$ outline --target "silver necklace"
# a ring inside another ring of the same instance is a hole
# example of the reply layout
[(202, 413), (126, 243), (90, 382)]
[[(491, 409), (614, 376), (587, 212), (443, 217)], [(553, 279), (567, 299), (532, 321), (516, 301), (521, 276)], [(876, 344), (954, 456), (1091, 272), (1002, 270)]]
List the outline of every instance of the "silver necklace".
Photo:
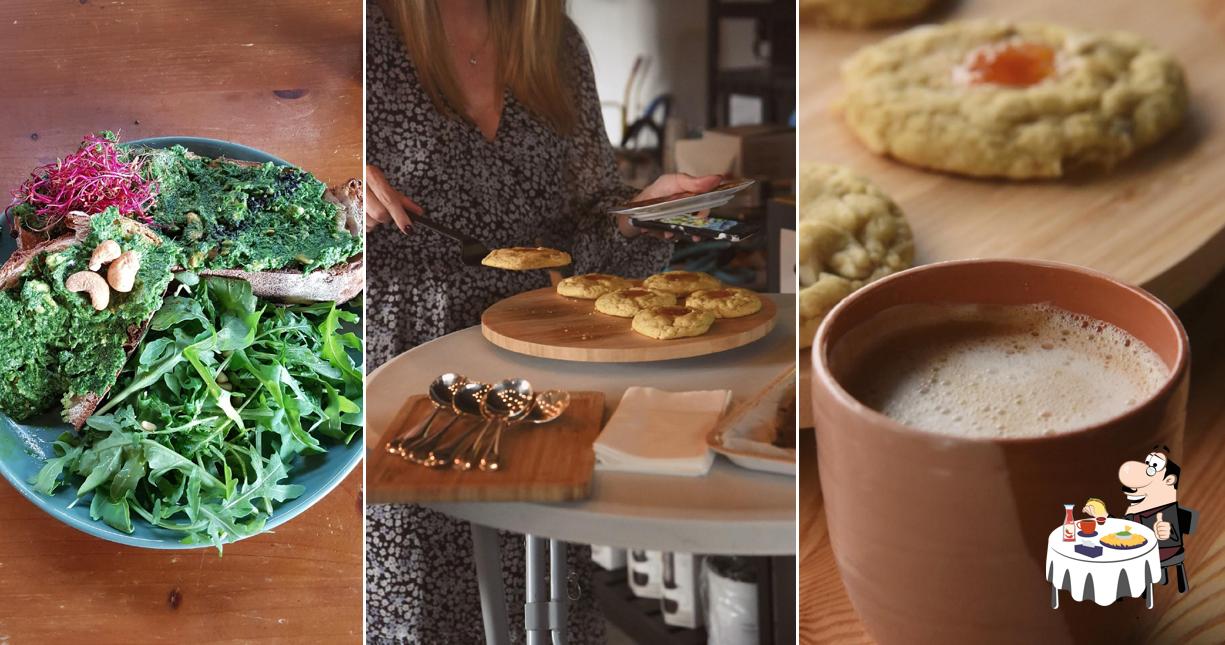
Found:
[[(468, 59), (468, 63), (472, 66), (476, 66), (478, 62), (477, 54), (484, 48), (488, 41), (491, 34), (487, 31), (486, 37), (481, 43), (477, 50), (470, 52)], [(455, 47), (455, 43), (448, 34), (444, 31), (444, 36), (449, 46), (453, 48)]]

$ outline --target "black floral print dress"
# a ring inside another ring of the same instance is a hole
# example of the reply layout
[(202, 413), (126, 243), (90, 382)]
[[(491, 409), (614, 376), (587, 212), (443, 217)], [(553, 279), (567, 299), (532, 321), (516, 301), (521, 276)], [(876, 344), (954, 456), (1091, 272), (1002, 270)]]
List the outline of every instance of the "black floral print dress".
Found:
[[(641, 278), (665, 268), (671, 252), (670, 244), (645, 236), (629, 240), (619, 234), (605, 211), (638, 192), (620, 183), (604, 126), (588, 52), (577, 29), (569, 25), (564, 55), (579, 112), (578, 129), (567, 137), (556, 132), (507, 93), (496, 136), (488, 141), (476, 126), (438, 113), (417, 80), (415, 70), (397, 34), (376, 3), (367, 2), (367, 159), (383, 171), (392, 185), (421, 205), (429, 216), (483, 240), (489, 248), (538, 245), (570, 251), (576, 273), (599, 271)], [(367, 635), (371, 643), (484, 643), (469, 525), (420, 506), (370, 506), (367, 513)], [(367, 234), (366, 334), (368, 370), (425, 341), (478, 323), (481, 311), (503, 297), (550, 284), (546, 272), (512, 272), (462, 265), (457, 244), (420, 226), (405, 235), (386, 225)], [(523, 537), (502, 535), (502, 553), (513, 641), (523, 641)], [(571, 606), (571, 643), (603, 643), (603, 623), (588, 593)], [(587, 589), (592, 564), (587, 549), (571, 548), (571, 566)]]

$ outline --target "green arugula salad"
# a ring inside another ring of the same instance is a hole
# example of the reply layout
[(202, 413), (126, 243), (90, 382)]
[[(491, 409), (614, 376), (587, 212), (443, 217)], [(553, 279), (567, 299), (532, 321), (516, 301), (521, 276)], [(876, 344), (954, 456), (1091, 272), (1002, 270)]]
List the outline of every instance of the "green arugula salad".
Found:
[(130, 533), (134, 515), (158, 527), (184, 533), (184, 542), (220, 544), (260, 532), (275, 503), (297, 497), (303, 489), (288, 483), (289, 465), (299, 455), (324, 451), (321, 439), (348, 443), (362, 428), (362, 374), (348, 350), (360, 350), (361, 342), (352, 332), (341, 332), (342, 322), (355, 323), (358, 316), (331, 303), (283, 307), (258, 302), (246, 281), (181, 273), (176, 276), (176, 290), (150, 322), (150, 333), (106, 404), (87, 420), (83, 433), (65, 432), (56, 443), (58, 456), (48, 460), (35, 480), (36, 489), (49, 496), (69, 478), (79, 479), (78, 498), (92, 491), (91, 516)]
[(162, 149), (120, 146), (112, 133), (88, 136), (75, 153), (35, 170), (16, 192), (6, 212), (19, 248), (0, 270), (0, 411), (19, 422), (55, 409), (75, 428), (62, 433), (31, 484), (44, 496), (75, 487), (75, 504), (89, 503), (89, 516), (129, 535), (140, 522), (181, 535), (184, 544), (221, 545), (261, 532), (279, 504), (304, 494), (293, 478), (295, 469), (315, 455), (359, 437), (363, 424), (361, 338), (355, 333), (360, 307), (329, 301), (287, 305), (258, 298), (247, 280), (200, 274), (208, 269), (232, 269), (248, 273), (277, 271), (276, 280), (340, 266), (361, 252), (361, 237), (346, 227), (345, 212), (322, 182), (300, 168), (199, 157), (178, 146)]

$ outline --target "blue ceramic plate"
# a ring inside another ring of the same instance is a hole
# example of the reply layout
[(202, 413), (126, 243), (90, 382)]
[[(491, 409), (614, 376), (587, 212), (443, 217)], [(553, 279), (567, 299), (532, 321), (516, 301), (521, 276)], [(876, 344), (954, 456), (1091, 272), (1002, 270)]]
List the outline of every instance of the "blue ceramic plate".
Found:
[[(180, 543), (181, 534), (149, 525), (133, 514), (134, 533), (128, 534), (88, 517), (91, 495), (87, 494), (73, 507), (69, 507), (75, 498), (75, 486), (62, 486), (56, 495), (49, 497), (36, 492), (28, 482), (37, 474), (46, 458), (53, 455), (52, 444), (59, 435), (70, 427), (59, 420), (58, 413), (53, 411), (32, 420), (27, 424), (17, 423), (0, 412), (0, 472), (9, 483), (34, 504), (63, 523), (86, 533), (117, 543), (144, 548), (163, 549), (210, 548), (210, 545), (188, 545)], [(364, 453), (364, 439), (359, 435), (347, 445), (329, 445), (325, 454), (300, 458), (291, 465), (290, 482), (304, 486), (305, 490), (302, 496), (279, 505), (266, 523), (265, 531), (273, 529), (305, 511), (335, 488), (358, 464)], [(161, 148), (179, 144), (200, 155), (290, 165), (284, 161), (267, 153), (241, 145), (218, 140), (192, 137), (159, 137), (128, 142), (127, 144)], [(0, 261), (7, 259), (15, 249), (15, 241), (8, 235), (0, 235)]]

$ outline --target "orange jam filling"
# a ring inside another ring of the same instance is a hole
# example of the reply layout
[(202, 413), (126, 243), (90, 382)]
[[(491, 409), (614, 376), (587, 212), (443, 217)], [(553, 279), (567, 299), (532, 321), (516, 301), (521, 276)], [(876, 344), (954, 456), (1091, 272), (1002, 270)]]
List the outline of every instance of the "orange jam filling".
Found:
[(989, 45), (978, 48), (970, 53), (963, 65), (971, 84), (991, 84), (1015, 87), (1027, 87), (1039, 83), (1054, 73), (1056, 53), (1051, 47), (1043, 44), (1016, 41)]

